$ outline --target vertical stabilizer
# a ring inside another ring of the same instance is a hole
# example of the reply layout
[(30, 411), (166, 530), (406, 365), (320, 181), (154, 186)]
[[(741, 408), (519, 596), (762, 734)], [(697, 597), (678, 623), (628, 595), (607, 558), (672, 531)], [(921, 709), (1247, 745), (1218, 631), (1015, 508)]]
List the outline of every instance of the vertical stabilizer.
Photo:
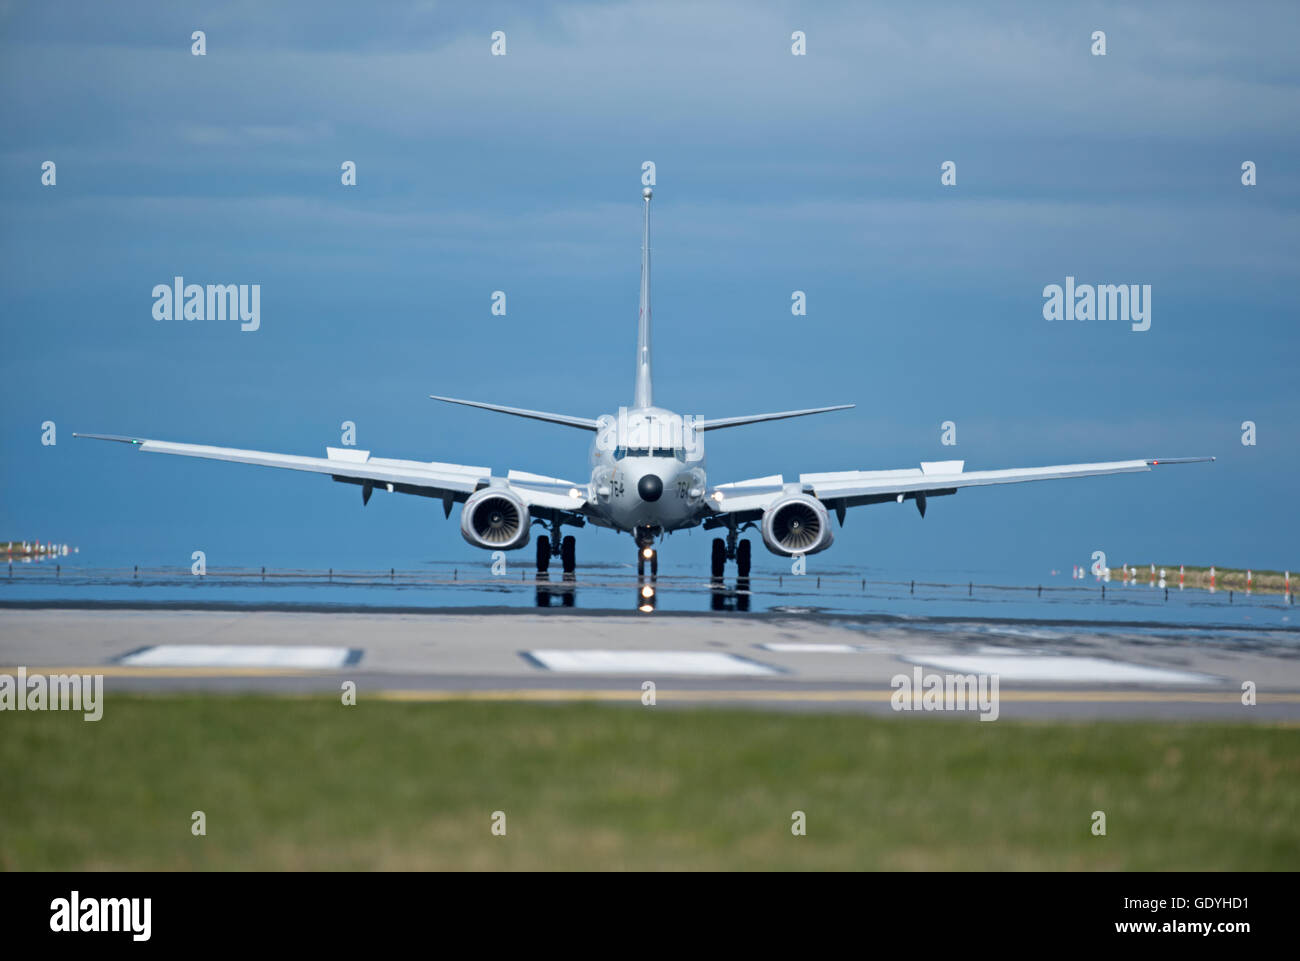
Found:
[(646, 186), (642, 191), (645, 205), (640, 297), (635, 385), (633, 407), (653, 407), (652, 388), (650, 331), (651, 323), (651, 311), (649, 287), (650, 277), (650, 245), (649, 214), (653, 188)]

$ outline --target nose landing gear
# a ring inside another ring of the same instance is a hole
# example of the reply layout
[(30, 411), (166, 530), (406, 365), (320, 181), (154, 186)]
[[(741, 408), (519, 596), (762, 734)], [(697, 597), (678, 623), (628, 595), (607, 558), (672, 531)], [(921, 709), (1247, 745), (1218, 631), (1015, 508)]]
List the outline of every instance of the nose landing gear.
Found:
[(638, 551), (637, 558), (637, 571), (638, 577), (644, 577), (648, 563), (651, 577), (656, 577), (658, 570), (658, 558), (657, 551), (654, 547), (654, 539), (660, 532), (658, 528), (652, 527), (638, 527), (634, 533)]

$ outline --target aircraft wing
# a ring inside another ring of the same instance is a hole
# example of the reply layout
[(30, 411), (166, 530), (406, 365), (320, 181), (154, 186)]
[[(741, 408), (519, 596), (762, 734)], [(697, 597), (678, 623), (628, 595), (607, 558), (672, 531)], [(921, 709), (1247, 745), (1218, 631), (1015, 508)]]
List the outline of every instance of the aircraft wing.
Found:
[(797, 483), (786, 484), (780, 475), (723, 485), (710, 489), (711, 510), (718, 514), (737, 514), (737, 520), (755, 519), (780, 496), (788, 492), (801, 492), (811, 494), (842, 515), (844, 508), (868, 504), (913, 499), (924, 516), (927, 497), (954, 494), (958, 488), (1149, 471), (1158, 465), (1212, 461), (1213, 457), (1146, 459), (983, 471), (964, 471), (964, 461), (923, 462), (919, 468), (894, 470), (829, 472), (801, 474)]
[[(136, 437), (77, 433), (75, 437), (122, 442), (142, 451), (295, 470), (328, 475), (335, 481), (360, 485), (363, 489), (363, 502), (367, 502), (374, 489), (441, 498), (449, 515), (452, 503), (462, 502), (479, 488), (489, 486), (493, 481), (490, 468), (484, 467), (372, 457), (369, 451), (352, 448), (326, 448), (326, 457), (314, 457), (223, 447), (170, 442)], [(586, 488), (561, 479), (511, 471), (505, 483), (530, 506), (581, 512), (586, 503)]]

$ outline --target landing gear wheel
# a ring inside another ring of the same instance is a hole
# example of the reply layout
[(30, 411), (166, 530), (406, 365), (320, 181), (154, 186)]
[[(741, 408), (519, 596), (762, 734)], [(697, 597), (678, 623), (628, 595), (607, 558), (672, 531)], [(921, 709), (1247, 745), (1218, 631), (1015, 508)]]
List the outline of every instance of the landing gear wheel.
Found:
[(563, 537), (561, 544), (561, 554), (563, 573), (570, 574), (574, 573), (576, 566), (576, 542), (574, 536), (571, 535)]
[(548, 537), (544, 535), (538, 538), (536, 542), (536, 567), (537, 573), (542, 574), (547, 572), (550, 558), (550, 542)]
[(744, 579), (749, 577), (751, 568), (751, 545), (750, 541), (746, 539), (741, 541), (737, 548), (736, 560), (737, 566), (737, 574), (739, 578)]
[(720, 579), (724, 576), (726, 560), (726, 548), (723, 539), (719, 538), (715, 538), (712, 542), (712, 577), (716, 579)]

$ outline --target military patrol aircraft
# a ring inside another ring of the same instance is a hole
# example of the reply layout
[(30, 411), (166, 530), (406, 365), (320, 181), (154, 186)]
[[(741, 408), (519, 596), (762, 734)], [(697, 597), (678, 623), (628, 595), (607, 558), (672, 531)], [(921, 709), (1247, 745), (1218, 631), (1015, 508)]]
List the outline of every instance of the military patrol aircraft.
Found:
[(433, 399), (557, 424), (593, 433), (588, 482), (581, 483), (514, 470), (493, 477), (490, 468), (374, 457), (366, 450), (327, 447), (325, 458), (171, 442), (118, 435), (76, 434), (82, 437), (123, 442), (145, 451), (313, 472), (361, 487), (363, 505), (378, 490), (441, 499), (446, 517), (461, 502), (460, 528), (465, 541), (484, 550), (507, 551), (525, 548), (534, 524), (547, 532), (536, 539), (536, 566), (541, 574), (557, 556), (566, 575), (576, 568), (575, 538), (561, 530), (592, 524), (631, 534), (636, 542), (638, 573), (658, 574), (657, 544), (669, 533), (697, 526), (726, 533), (712, 541), (712, 575), (721, 579), (728, 561), (734, 561), (740, 578), (750, 576), (751, 544), (739, 534), (756, 527), (767, 550), (786, 557), (815, 554), (832, 546), (831, 511), (842, 525), (848, 507), (912, 500), (923, 518), (930, 499), (967, 487), (1147, 471), (1160, 464), (1208, 461), (1213, 457), (1131, 460), (1018, 469), (966, 471), (962, 460), (922, 462), (918, 468), (800, 474), (793, 482), (776, 475), (711, 486), (707, 478), (702, 434), (715, 430), (847, 409), (847, 405), (708, 419), (682, 416), (653, 404), (651, 369), (650, 234), (651, 188), (645, 186), (640, 303), (632, 406), (595, 419), (432, 395)]

